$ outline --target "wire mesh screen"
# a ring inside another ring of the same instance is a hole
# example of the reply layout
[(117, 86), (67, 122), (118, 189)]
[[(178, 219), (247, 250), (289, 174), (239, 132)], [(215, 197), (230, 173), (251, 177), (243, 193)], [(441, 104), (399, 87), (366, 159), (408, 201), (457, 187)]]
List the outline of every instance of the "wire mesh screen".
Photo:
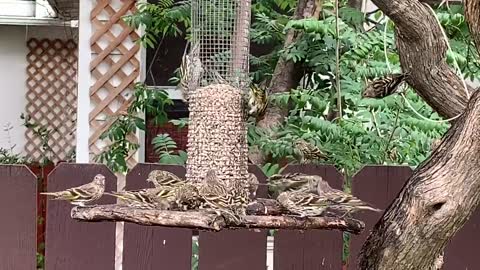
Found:
[(226, 82), (241, 89), (245, 89), (245, 87), (249, 81), (248, 73), (249, 59), (249, 33), (251, 14), (251, 0), (192, 0), (192, 47), (198, 44), (200, 48), (198, 52), (204, 71), (200, 86), (205, 86), (214, 83)]

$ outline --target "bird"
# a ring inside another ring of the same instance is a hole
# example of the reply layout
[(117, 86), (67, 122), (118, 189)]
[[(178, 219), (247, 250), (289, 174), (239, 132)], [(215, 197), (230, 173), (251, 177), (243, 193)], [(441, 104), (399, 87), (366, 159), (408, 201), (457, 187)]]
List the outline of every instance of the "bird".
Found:
[(299, 139), (294, 142), (295, 149), (294, 150), (294, 154), (299, 162), (299, 163), (303, 163), (310, 162), (316, 160), (320, 160), (327, 159), (327, 155), (322, 152), (319, 148), (312, 144), (302, 139)]
[(183, 101), (188, 104), (190, 98), (195, 90), (200, 86), (200, 82), (204, 72), (204, 69), (200, 57), (200, 43), (195, 43), (192, 47), (189, 53), (187, 54), (188, 44), (185, 50), (182, 59), (181, 65), (179, 71), (180, 78), (179, 85), (181, 89), (182, 97)]
[(301, 217), (310, 217), (319, 216), (326, 212), (328, 207), (334, 203), (326, 198), (322, 196), (315, 194), (302, 191), (287, 191), (280, 194), (277, 199), (280, 205), (290, 212), (297, 215)]
[(317, 188), (317, 194), (324, 197), (333, 202), (331, 209), (336, 210), (341, 212), (345, 212), (345, 215), (361, 210), (368, 210), (377, 212), (381, 212), (382, 210), (374, 207), (352, 195), (344, 192), (340, 190), (332, 188), (325, 180), (321, 179), (318, 183)]
[[(209, 208), (213, 210), (217, 215), (222, 216), (227, 220), (233, 222), (237, 224), (241, 222), (235, 210), (241, 203), (235, 201), (235, 194), (229, 191), (229, 187), (223, 182), (218, 179), (214, 170), (209, 170), (206, 174), (204, 179), (198, 188), (199, 196), (203, 201), (202, 208)], [(235, 187), (231, 189), (235, 191)]]
[(441, 139), (434, 139), (431, 144), (431, 149), (432, 151), (436, 149), (441, 143)]
[(371, 98), (380, 99), (393, 94), (397, 91), (401, 83), (403, 83), (409, 75), (408, 73), (393, 73), (395, 74), (390, 74), (374, 80), (368, 84), (362, 94), (362, 98)]
[(268, 105), (268, 91), (264, 88), (252, 82), (249, 86), (248, 97), (248, 114), (249, 116), (258, 117), (256, 118), (261, 117), (264, 115)]
[(200, 197), (198, 188), (196, 184), (188, 182), (185, 182), (182, 186), (177, 186), (174, 190), (175, 203), (176, 207), (182, 210), (186, 210), (197, 209), (201, 207), (202, 201)]
[[(318, 179), (321, 176), (303, 174), (301, 173), (289, 173), (287, 174), (277, 174), (270, 176), (267, 180), (268, 185), (269, 189), (269, 193), (272, 198), (276, 198), (281, 192), (290, 191), (301, 190), (307, 192), (316, 192), (317, 185)], [(310, 184), (311, 181), (314, 184)]]
[(154, 170), (149, 173), (149, 174), (146, 181), (151, 183), (156, 187), (173, 187), (181, 185), (182, 185), (186, 182), (184, 180), (172, 173), (167, 171), (159, 170)]
[(126, 191), (121, 191), (109, 193), (107, 191), (105, 194), (119, 198), (122, 203), (128, 205), (132, 207), (140, 208), (157, 209), (161, 209), (165, 210), (170, 209), (172, 204), (174, 200), (174, 193), (172, 188), (164, 188), (161, 187), (157, 188), (149, 188), (136, 190)]
[(84, 206), (88, 203), (98, 200), (104, 193), (105, 187), (105, 176), (101, 174), (97, 174), (94, 178), (92, 182), (76, 187), (69, 188), (63, 191), (53, 192), (45, 192), (40, 194), (48, 196), (53, 196), (55, 200), (64, 200), (68, 201), (73, 205)]
[(256, 197), (256, 194), (258, 187), (260, 184), (257, 177), (253, 173), (249, 173), (247, 177), (248, 189), (250, 198), (252, 199)]

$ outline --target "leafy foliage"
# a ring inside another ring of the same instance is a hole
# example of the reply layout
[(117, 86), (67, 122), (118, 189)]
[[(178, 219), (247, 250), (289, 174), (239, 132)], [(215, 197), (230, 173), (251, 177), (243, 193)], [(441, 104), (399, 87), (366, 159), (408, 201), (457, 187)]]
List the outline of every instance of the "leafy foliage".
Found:
[(191, 6), (190, 1), (161, 0), (154, 4), (143, 2), (137, 3), (137, 12), (123, 17), (124, 21), (130, 26), (134, 28), (138, 28), (142, 27), (145, 31), (144, 35), (141, 36), (139, 40), (142, 45), (146, 47), (154, 47), (158, 37), (162, 37), (167, 35), (176, 36), (183, 34), (182, 27), (187, 29), (190, 25), (190, 12)]
[(140, 144), (130, 141), (127, 135), (137, 132), (137, 130), (145, 130), (145, 121), (142, 115), (145, 114), (153, 115), (155, 124), (164, 124), (168, 119), (165, 110), (165, 106), (173, 104), (165, 91), (149, 89), (143, 83), (137, 83), (134, 87), (134, 95), (131, 103), (126, 112), (121, 112), (109, 120), (114, 120), (110, 127), (101, 135), (100, 139), (109, 141), (108, 147), (97, 156), (95, 158), (96, 161), (106, 164), (109, 168), (116, 172), (125, 172), (128, 170), (127, 161), (129, 154), (138, 149)]
[[(287, 160), (293, 160), (293, 141), (302, 138), (316, 145), (329, 155), (327, 162), (336, 166), (351, 175), (364, 164), (405, 164), (416, 166), (428, 156), (432, 140), (440, 137), (449, 126), (412, 90), (407, 90), (405, 99), (399, 95), (393, 95), (382, 100), (362, 99), (361, 92), (368, 80), (388, 73), (401, 71), (395, 46), (392, 23), (379, 22), (382, 14), (378, 12), (366, 19), (363, 13), (348, 7), (342, 0), (338, 25), (340, 34), (336, 37), (336, 19), (334, 15), (334, 0), (324, 1), (319, 20), (309, 19), (291, 19), (298, 0), (257, 0), (252, 3), (253, 22), (250, 34), (253, 43), (270, 46), (273, 50), (267, 54), (251, 58), (251, 77), (256, 81), (270, 81), (278, 58), (291, 60), (305, 73), (299, 86), (289, 92), (271, 96), (271, 102), (288, 110), (289, 114), (282, 126), (272, 136), (257, 128), (253, 123), (249, 123), (248, 138), (249, 145), (257, 147), (270, 158), (263, 169), (268, 176), (281, 170), (279, 164)], [(452, 66), (456, 61), (464, 75), (472, 79), (479, 74), (479, 62), (465, 22), (462, 6), (437, 10), (438, 17), (449, 39), (453, 52), (447, 53), (447, 60)], [(180, 34), (178, 25), (188, 28), (190, 23), (186, 10), (188, 3), (182, 2), (177, 6), (168, 1), (160, 1), (164, 4), (147, 4), (128, 19), (134, 27), (146, 26), (147, 34), (141, 38), (153, 40), (153, 36), (169, 34)], [(154, 139), (155, 148), (164, 162), (181, 161), (181, 153), (175, 154), (176, 146), (168, 135), (163, 134)], [(302, 33), (300, 40), (287, 48), (282, 48), (288, 29), (294, 29)], [(336, 79), (336, 62), (335, 55), (337, 38), (340, 42), (340, 76)], [(340, 90), (342, 108), (341, 117), (338, 117), (337, 97)], [(171, 11), (178, 15), (162, 21)], [(184, 126), (187, 122), (174, 120), (175, 125)], [(417, 116), (409, 107), (414, 108), (423, 118)], [(340, 80), (340, 89), (335, 89), (336, 81)]]
[(164, 164), (174, 164), (181, 165), (185, 164), (187, 157), (187, 153), (181, 150), (177, 151), (177, 154), (174, 153), (177, 148), (176, 142), (167, 134), (158, 134), (152, 141), (155, 151), (159, 156), (159, 163)]

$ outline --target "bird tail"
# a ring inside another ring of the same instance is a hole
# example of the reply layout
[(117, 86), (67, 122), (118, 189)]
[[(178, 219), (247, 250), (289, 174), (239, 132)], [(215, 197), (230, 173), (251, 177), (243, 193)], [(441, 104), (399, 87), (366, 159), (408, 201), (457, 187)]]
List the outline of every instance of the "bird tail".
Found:
[(60, 192), (42, 192), (39, 194), (47, 196), (51, 196), (55, 197), (51, 199), (55, 199), (58, 198), (62, 196), (62, 193)]

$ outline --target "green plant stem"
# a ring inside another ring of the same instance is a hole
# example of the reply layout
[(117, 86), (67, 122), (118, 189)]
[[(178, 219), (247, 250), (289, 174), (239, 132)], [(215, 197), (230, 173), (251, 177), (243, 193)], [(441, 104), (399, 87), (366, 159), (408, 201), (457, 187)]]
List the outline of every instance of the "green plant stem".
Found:
[(398, 124), (399, 116), (401, 108), (399, 107), (397, 110), (395, 118), (394, 126), (388, 140), (385, 148), (383, 157), (382, 161), (382, 165), (384, 163), (387, 157), (388, 152), (389, 150), (390, 144), (393, 139), (394, 134), (397, 128), (398, 128)]

